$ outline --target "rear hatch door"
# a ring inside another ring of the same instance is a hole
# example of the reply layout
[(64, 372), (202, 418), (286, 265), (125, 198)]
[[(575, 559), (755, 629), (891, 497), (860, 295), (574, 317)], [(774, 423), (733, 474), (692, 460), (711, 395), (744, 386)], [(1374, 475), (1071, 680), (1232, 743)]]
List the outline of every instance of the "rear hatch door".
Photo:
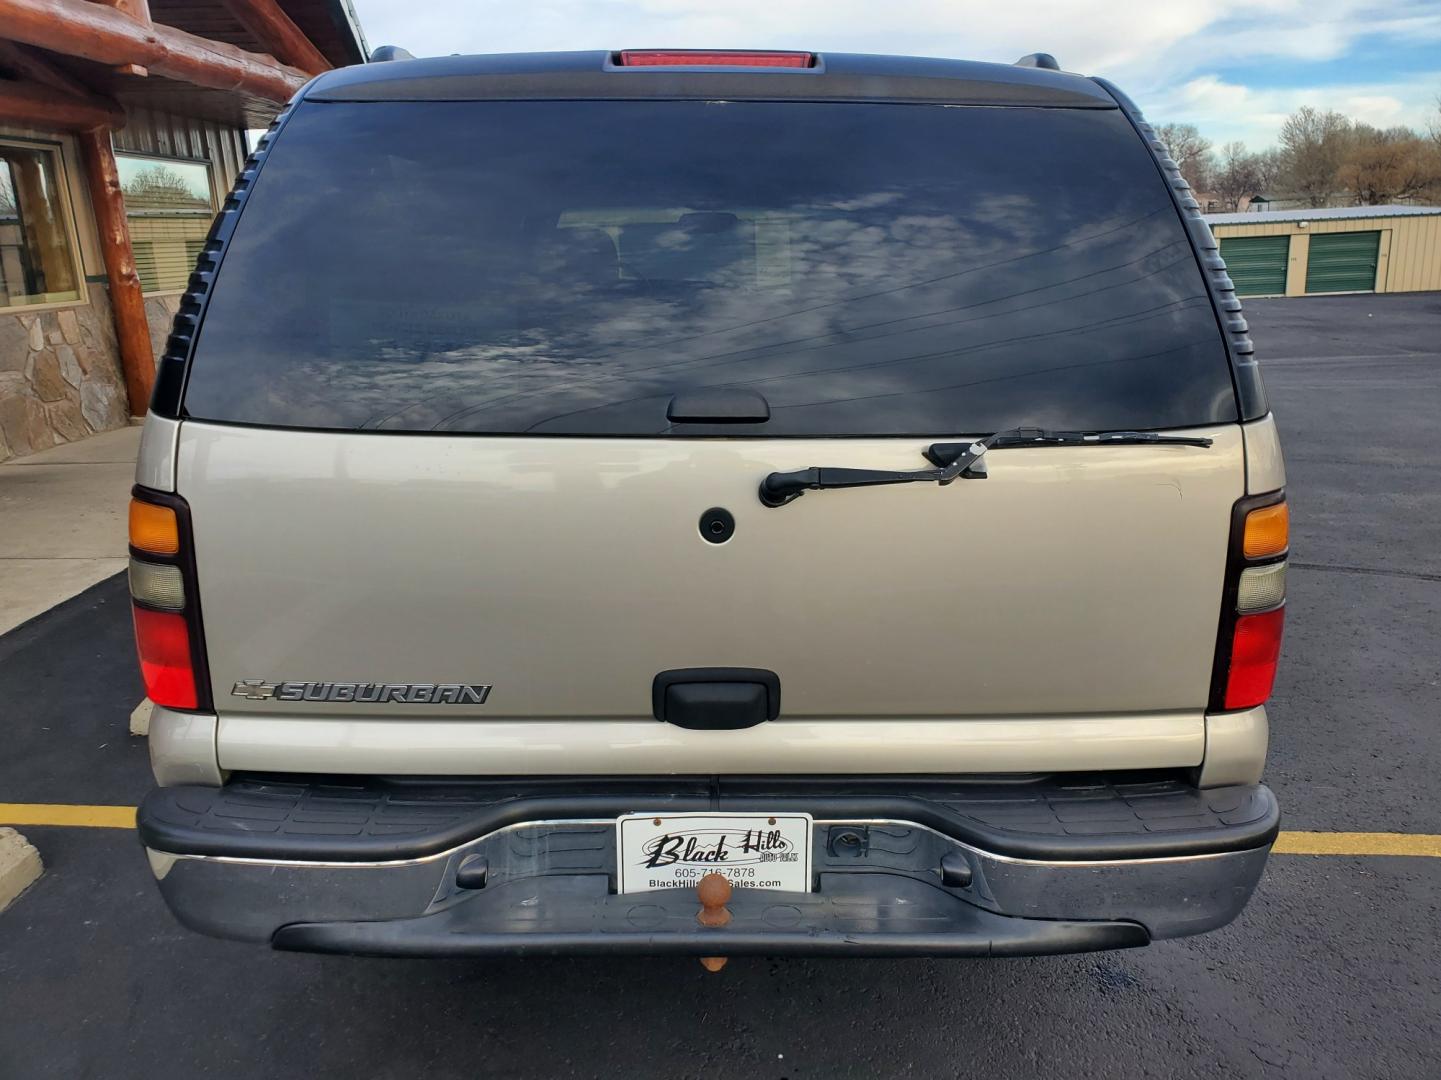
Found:
[[(762, 668), (780, 676), (783, 719), (1084, 716), (1204, 710), (1215, 638), (1230, 508), (1244, 487), (1241, 442), (1224, 344), (1189, 242), (1147, 148), (1117, 110), (779, 102), (316, 102), (301, 105), (271, 151), (230, 244), (202, 327), (184, 401), (177, 486), (192, 506), (211, 673), (220, 712), (509, 719), (648, 718), (654, 676), (677, 668)], [(763, 506), (757, 488), (768, 472), (817, 466), (920, 470), (927, 446), (1026, 425), (1075, 430), (1150, 429), (1206, 435), (1211, 447), (1133, 446), (994, 450), (985, 480), (810, 493), (783, 508)], [(721, 544), (701, 524), (716, 508), (735, 524)], [(280, 694), (252, 693), (254, 683), (306, 685)]]

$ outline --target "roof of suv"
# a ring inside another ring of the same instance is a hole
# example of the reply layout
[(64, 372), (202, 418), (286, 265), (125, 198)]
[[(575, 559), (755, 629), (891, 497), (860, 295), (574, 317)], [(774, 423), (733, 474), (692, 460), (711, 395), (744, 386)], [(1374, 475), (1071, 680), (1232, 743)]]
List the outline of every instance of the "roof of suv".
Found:
[(609, 51), (587, 51), (457, 56), (367, 64), (335, 70), (319, 76), (303, 94), (307, 101), (453, 101), (523, 99), (686, 99), (821, 100), (1090, 108), (1116, 108), (1117, 102), (1104, 88), (1086, 77), (1038, 67), (946, 59), (836, 53), (815, 54), (812, 67), (627, 66), (617, 63), (620, 54)]

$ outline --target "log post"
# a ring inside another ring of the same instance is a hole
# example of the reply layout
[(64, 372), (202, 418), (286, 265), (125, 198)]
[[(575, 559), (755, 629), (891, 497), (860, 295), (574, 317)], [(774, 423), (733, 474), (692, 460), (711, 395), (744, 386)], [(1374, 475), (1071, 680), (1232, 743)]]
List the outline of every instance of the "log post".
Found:
[[(68, 249), (59, 215), (39, 214), (26, 215), (25, 223), (32, 235), (31, 258), (32, 268), (38, 272), (41, 283), (39, 291), (46, 293), (61, 293), (80, 289), (75, 279), (73, 262), (61, 254)], [(43, 206), (46, 202), (46, 185), (40, 160), (30, 156), (13, 163), (10, 169), (19, 206)]]
[(155, 366), (140, 280), (137, 273), (126, 219), (123, 195), (111, 143), (111, 128), (102, 127), (83, 131), (78, 135), (110, 289), (110, 299), (131, 414), (141, 416), (147, 411), (154, 381)]

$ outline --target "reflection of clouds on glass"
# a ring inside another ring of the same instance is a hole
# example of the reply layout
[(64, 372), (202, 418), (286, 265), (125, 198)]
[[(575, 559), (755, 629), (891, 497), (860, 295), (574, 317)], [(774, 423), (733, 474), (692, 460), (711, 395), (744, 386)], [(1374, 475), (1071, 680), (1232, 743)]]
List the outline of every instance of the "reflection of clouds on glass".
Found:
[(843, 199), (838, 199), (819, 204), (813, 204), (818, 210), (830, 210), (848, 213), (876, 209), (902, 200), (904, 196), (901, 191), (891, 190), (889, 191), (875, 191)]
[[(1224, 350), (1189, 245), (1145, 149), (1119, 113), (940, 109), (916, 106), (737, 105), (724, 111), (675, 103), (320, 107), (342, 127), (301, 109), (256, 188), (211, 304), (187, 403), (194, 415), (320, 427), (651, 434), (666, 431), (665, 400), (685, 387), (748, 384), (767, 395), (774, 419), (754, 434), (916, 433), (990, 430), (1026, 422), (1073, 427), (1181, 426), (1234, 416)], [(446, 121), (444, 153), (426, 143)], [(857, 130), (873, 145), (858, 153)]]

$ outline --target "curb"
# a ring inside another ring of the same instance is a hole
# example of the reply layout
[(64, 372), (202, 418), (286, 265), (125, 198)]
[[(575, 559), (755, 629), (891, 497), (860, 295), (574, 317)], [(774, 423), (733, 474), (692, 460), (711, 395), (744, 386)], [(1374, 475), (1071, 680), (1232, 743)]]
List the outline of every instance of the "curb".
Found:
[(154, 706), (148, 696), (131, 712), (129, 723), (129, 731), (131, 735), (140, 736), (148, 736), (150, 722)]
[(11, 828), (0, 828), (0, 912), (2, 912), (32, 884), (43, 873), (43, 865), (38, 852), (23, 836)]

